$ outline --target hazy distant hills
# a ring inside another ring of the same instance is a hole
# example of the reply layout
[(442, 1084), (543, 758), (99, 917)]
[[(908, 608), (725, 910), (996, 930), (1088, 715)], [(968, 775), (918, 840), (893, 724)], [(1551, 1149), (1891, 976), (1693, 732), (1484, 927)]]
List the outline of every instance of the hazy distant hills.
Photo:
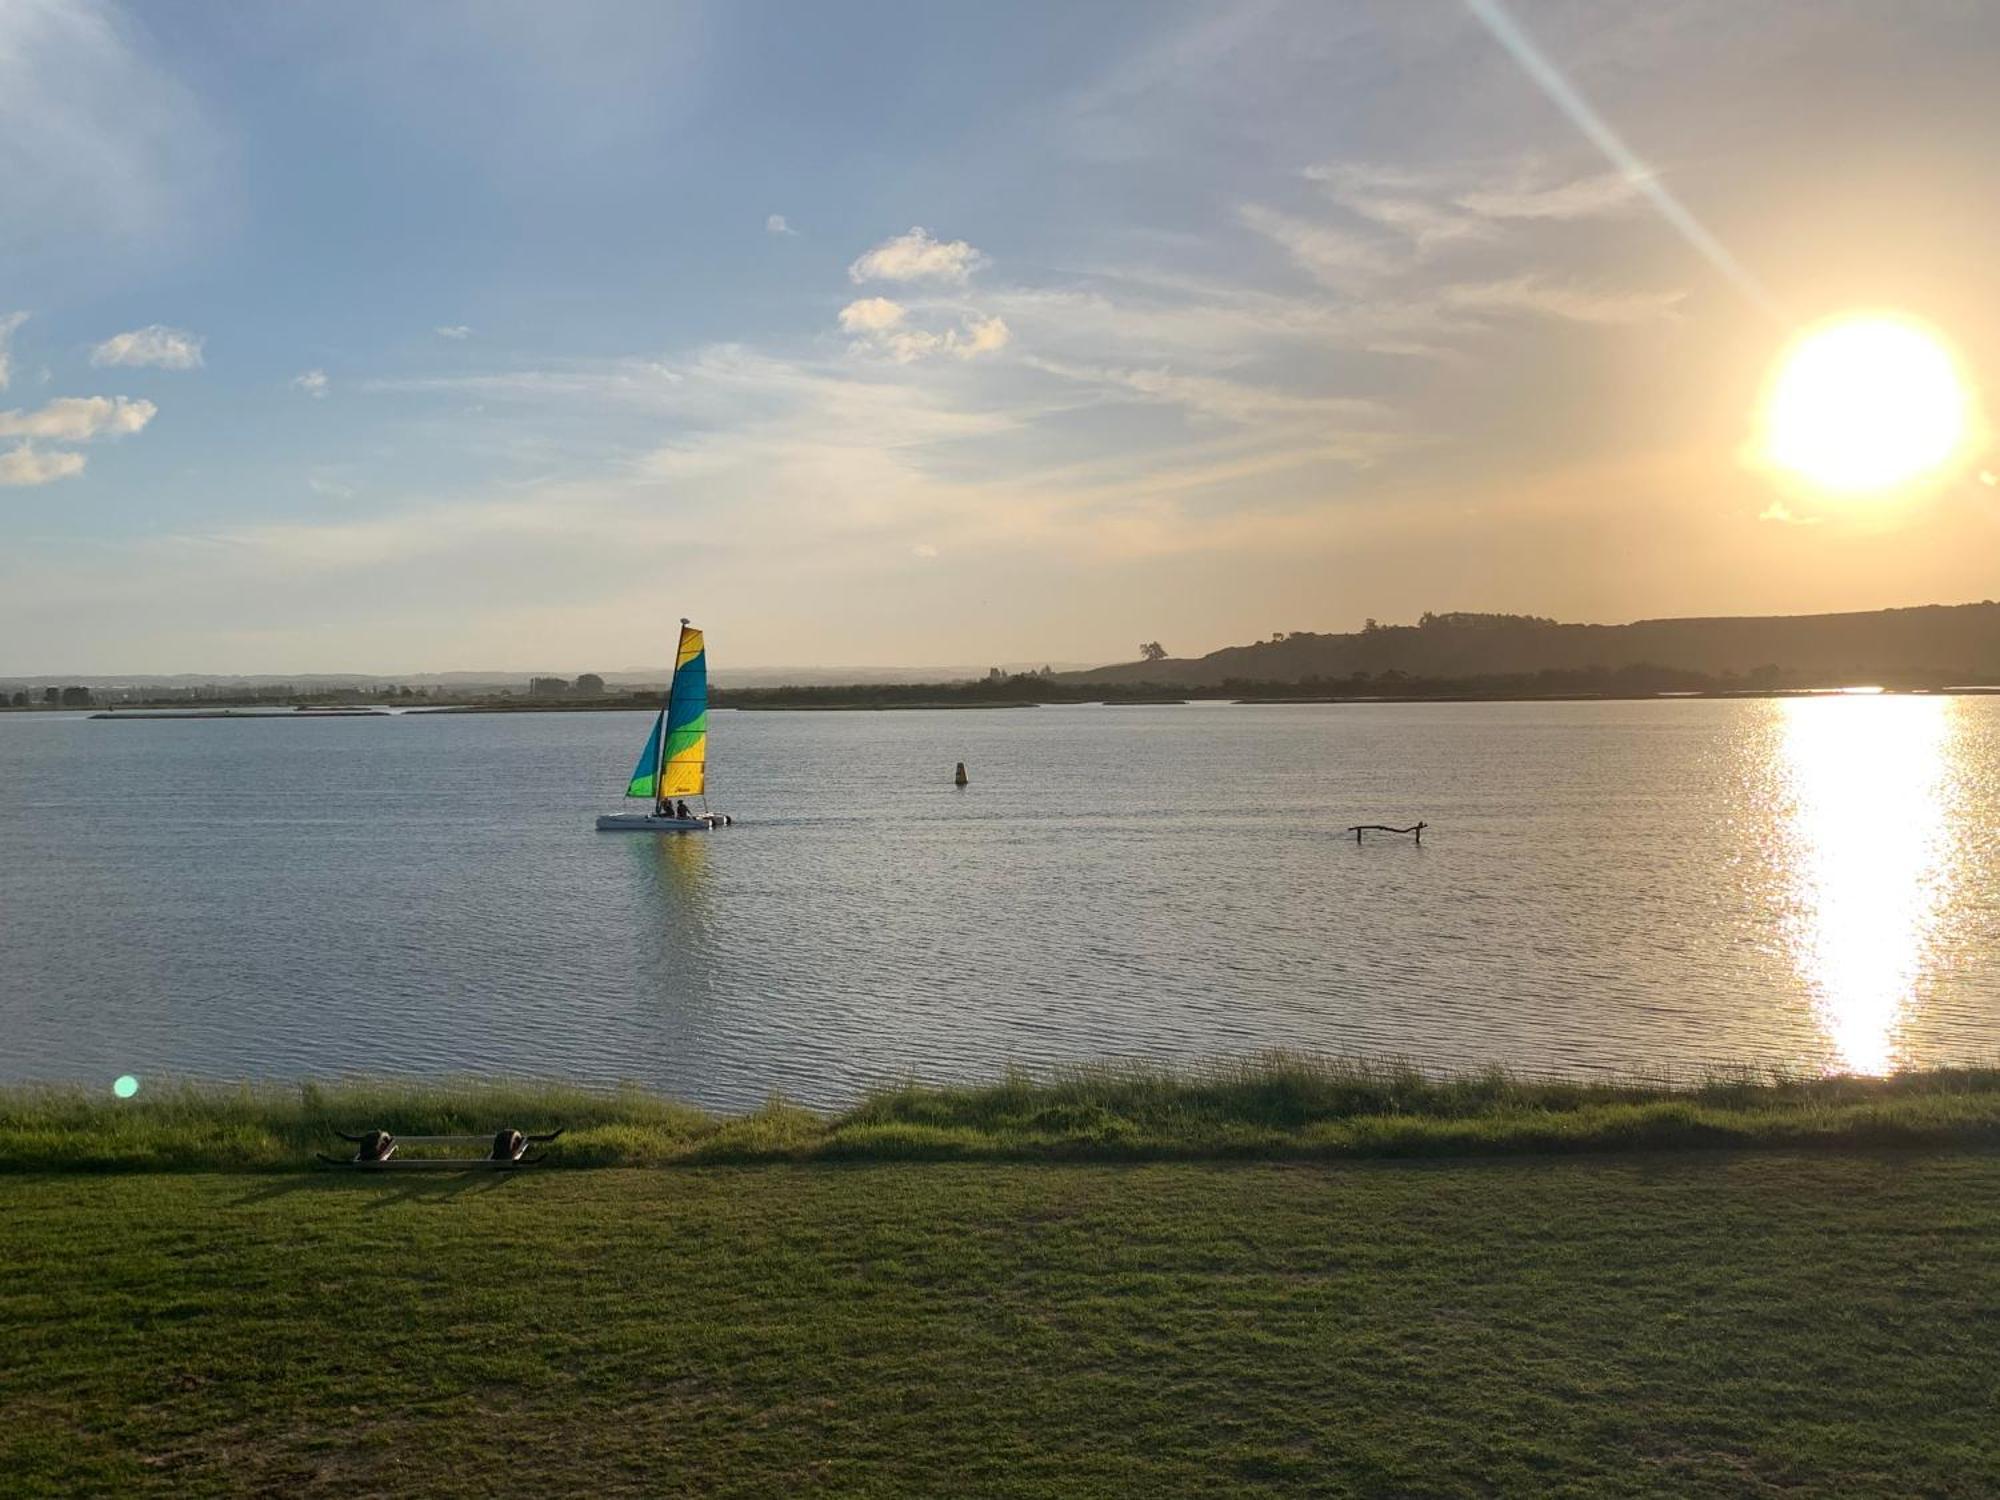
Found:
[[(74, 684), (94, 688), (185, 690), (199, 688), (258, 690), (284, 685), (303, 693), (340, 688), (372, 689), (391, 684), (469, 694), (523, 691), (530, 679), (539, 676), (575, 676), (575, 672), (470, 670), (420, 673), (177, 674), (121, 674), (87, 673), (19, 675), (0, 674), (0, 686), (39, 688)], [(944, 666), (940, 667), (720, 668), (710, 673), (715, 686), (733, 688), (866, 684), (922, 684), (984, 678), (990, 666)], [(600, 672), (608, 687), (620, 690), (663, 686), (671, 676), (671, 666)], [(1002, 663), (1001, 670), (1008, 673), (1037, 671), (1044, 663)], [(1075, 669), (1079, 662), (1055, 663), (1056, 670)]]
[(1295, 633), (1198, 657), (1132, 662), (1061, 675), (1066, 682), (1214, 687), (1229, 681), (1300, 682), (1399, 672), (1413, 678), (1457, 678), (1651, 666), (1722, 676), (1805, 675), (1831, 684), (1920, 677), (1971, 683), (2000, 681), (2000, 603), (1984, 603), (1803, 616), (1658, 619), (1615, 625), (1567, 624), (1533, 617), (1473, 614), (1427, 614), (1416, 626), (1380, 626), (1349, 634)]

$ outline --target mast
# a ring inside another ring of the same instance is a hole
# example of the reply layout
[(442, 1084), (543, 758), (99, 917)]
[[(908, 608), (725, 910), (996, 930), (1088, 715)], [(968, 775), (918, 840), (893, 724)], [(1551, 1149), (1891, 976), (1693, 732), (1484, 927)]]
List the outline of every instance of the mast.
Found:
[[(675, 667), (670, 674), (666, 704), (662, 707), (655, 770), (656, 816), (664, 816), (666, 804), (664, 782), (664, 769), (666, 762), (673, 689), (679, 670), (678, 637)], [(684, 633), (689, 621), (684, 616), (680, 621)]]
[(655, 765), (656, 815), (665, 816), (666, 801), (664, 783), (664, 772), (667, 756), (674, 689), (680, 670), (680, 646), (689, 625), (688, 617), (680, 617), (681, 635), (677, 637), (675, 667), (670, 675), (666, 703), (661, 712), (661, 727)]

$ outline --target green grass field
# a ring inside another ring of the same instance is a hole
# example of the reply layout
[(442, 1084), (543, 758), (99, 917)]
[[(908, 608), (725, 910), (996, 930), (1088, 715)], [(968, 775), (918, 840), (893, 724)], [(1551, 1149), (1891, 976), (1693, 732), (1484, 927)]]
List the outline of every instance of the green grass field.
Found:
[(779, 1494), (1990, 1495), (2000, 1491), (2000, 1153), (1720, 1152), (1326, 1164), (832, 1163), (448, 1176), (230, 1173), (14, 1174), (0, 1179), (8, 1273), (0, 1285), (0, 1484), (6, 1493), (541, 1495)]
[[(0, 1091), (0, 1494), (770, 1495), (1996, 1495), (2000, 1471), (2000, 1072), (1962, 1070), (1877, 1080), (1716, 1077), (1685, 1087), (1541, 1082), (1274, 1058), (1187, 1074), (1098, 1070), (972, 1089), (890, 1088), (835, 1116), (784, 1105), (725, 1119), (642, 1094), (505, 1084), (146, 1089), (130, 1102), (68, 1088)], [(306, 1168), (335, 1125), (423, 1133), (568, 1124), (546, 1167), (517, 1172), (367, 1174)]]

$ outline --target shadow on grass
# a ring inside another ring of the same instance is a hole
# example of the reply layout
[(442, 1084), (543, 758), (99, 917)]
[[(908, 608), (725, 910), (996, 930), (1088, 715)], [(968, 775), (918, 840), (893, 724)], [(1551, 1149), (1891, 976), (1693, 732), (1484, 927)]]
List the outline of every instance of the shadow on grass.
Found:
[(250, 1206), (298, 1194), (314, 1192), (367, 1194), (371, 1208), (414, 1201), (447, 1201), (469, 1193), (482, 1194), (497, 1190), (520, 1174), (487, 1170), (438, 1171), (434, 1174), (402, 1173), (371, 1173), (333, 1169), (309, 1169), (275, 1178), (259, 1188), (229, 1202), (232, 1207)]

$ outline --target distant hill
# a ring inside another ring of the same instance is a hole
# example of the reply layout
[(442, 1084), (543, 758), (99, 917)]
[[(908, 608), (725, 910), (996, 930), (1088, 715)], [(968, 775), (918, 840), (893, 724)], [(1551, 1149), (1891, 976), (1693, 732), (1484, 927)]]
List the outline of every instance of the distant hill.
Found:
[[(542, 676), (574, 677), (575, 673), (550, 670), (467, 670), (400, 674), (362, 673), (246, 674), (122, 674), (88, 673), (21, 675), (0, 674), (0, 687), (41, 689), (50, 686), (80, 685), (96, 689), (147, 689), (182, 690), (201, 688), (252, 690), (289, 686), (303, 692), (347, 688), (374, 689), (389, 684), (467, 693), (523, 691), (531, 678)], [(718, 668), (711, 673), (717, 686), (755, 688), (781, 685), (926, 684), (984, 679), (991, 666), (944, 666), (940, 667), (822, 667)], [(621, 689), (663, 686), (673, 674), (670, 665), (599, 672), (607, 686)], [(1003, 663), (1000, 670), (1008, 674), (1034, 672), (1043, 664), (1038, 662)], [(1076, 670), (1080, 663), (1057, 663), (1056, 670)]]
[(1059, 681), (1077, 684), (1156, 684), (1180, 687), (1216, 687), (1231, 681), (1307, 683), (1395, 673), (1424, 678), (1469, 678), (1550, 671), (1608, 670), (1644, 665), (1743, 679), (1804, 676), (1829, 686), (1887, 679), (1964, 683), (2000, 681), (2000, 603), (1984, 603), (1803, 616), (1658, 619), (1616, 625), (1568, 624), (1535, 617), (1468, 613), (1427, 614), (1414, 626), (1376, 626), (1348, 634), (1295, 633), (1198, 657), (1131, 662), (1060, 675)]

